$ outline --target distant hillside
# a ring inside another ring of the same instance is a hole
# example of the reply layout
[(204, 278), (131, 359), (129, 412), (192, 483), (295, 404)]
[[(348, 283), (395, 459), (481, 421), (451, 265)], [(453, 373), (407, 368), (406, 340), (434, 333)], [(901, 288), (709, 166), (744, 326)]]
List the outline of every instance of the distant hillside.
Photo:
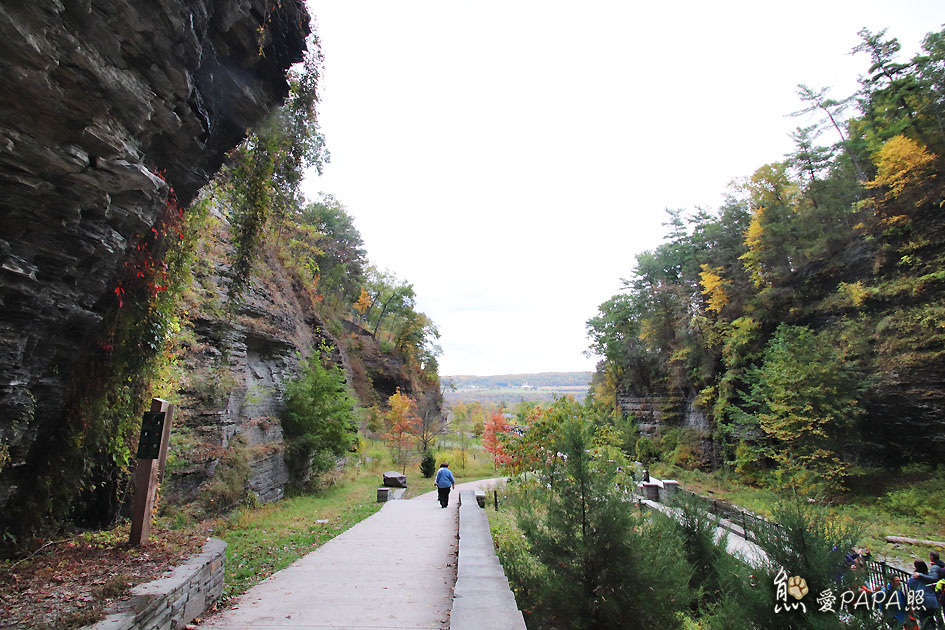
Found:
[(589, 385), (594, 372), (547, 372), (528, 374), (510, 374), (486, 376), (459, 375), (455, 376), (441, 376), (441, 382), (445, 385), (451, 383), (458, 390), (476, 388), (497, 388), (520, 387), (524, 385), (540, 387), (581, 386), (585, 388)]
[(572, 395), (581, 400), (586, 396), (593, 372), (544, 372), (529, 374), (510, 374), (486, 376), (459, 375), (442, 377), (444, 401), (450, 404), (461, 402), (502, 403), (513, 404), (523, 400), (551, 401), (555, 396)]

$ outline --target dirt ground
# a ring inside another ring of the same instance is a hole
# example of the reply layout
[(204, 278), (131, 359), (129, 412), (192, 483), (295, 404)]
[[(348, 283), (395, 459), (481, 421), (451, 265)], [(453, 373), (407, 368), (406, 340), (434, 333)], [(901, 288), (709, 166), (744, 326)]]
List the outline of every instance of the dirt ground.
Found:
[(160, 577), (195, 553), (199, 553), (207, 537), (209, 528), (192, 529), (184, 531), (152, 530), (149, 543), (139, 548), (128, 545), (129, 529), (128, 524), (109, 531), (80, 534), (64, 540), (45, 542), (30, 556), (0, 563), (0, 629), (70, 630), (94, 623), (105, 615), (109, 606), (129, 597), (129, 590), (134, 586)]

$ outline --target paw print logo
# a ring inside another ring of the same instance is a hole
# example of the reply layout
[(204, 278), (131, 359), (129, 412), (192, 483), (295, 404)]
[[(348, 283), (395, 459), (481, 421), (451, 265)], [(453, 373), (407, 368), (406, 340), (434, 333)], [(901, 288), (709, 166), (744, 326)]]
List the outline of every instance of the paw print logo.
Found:
[(788, 579), (788, 585), (787, 592), (797, 600), (802, 599), (809, 591), (807, 584), (805, 579), (799, 576), (793, 576)]

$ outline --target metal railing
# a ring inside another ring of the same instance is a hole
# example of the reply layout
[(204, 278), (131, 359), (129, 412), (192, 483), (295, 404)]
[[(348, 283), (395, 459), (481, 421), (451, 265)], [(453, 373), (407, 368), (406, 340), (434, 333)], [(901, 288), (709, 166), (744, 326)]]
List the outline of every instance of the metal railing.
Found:
[(751, 542), (757, 542), (760, 533), (767, 533), (771, 528), (781, 529), (780, 524), (768, 520), (753, 513), (716, 499), (699, 495), (689, 491), (680, 489), (678, 493), (699, 508), (717, 518), (719, 526)]
[[(690, 501), (698, 508), (716, 517), (718, 526), (756, 544), (759, 540), (759, 534), (769, 537), (771, 528), (784, 531), (779, 523), (770, 521), (762, 517), (722, 501), (680, 489), (677, 493)], [(862, 557), (850, 563), (858, 565), (854, 575), (858, 577), (858, 586), (864, 586), (872, 592), (883, 589), (892, 582), (893, 577), (899, 577), (902, 589), (912, 577), (912, 572), (887, 563), (883, 560)], [(945, 628), (945, 610), (939, 610), (937, 617), (940, 627)]]

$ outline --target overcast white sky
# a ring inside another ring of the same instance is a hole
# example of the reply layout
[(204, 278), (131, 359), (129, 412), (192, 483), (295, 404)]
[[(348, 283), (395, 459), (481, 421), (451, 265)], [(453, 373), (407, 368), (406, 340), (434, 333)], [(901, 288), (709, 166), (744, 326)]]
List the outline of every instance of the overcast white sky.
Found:
[(800, 108), (795, 85), (832, 86), (837, 98), (852, 93), (869, 59), (849, 55), (860, 28), (885, 28), (903, 43), (903, 58), (918, 51), (922, 35), (945, 24), (945, 3), (940, 0), (740, 2), (475, 1), (310, 0), (326, 56), (320, 121), (333, 157), (323, 176), (308, 178), (307, 193), (331, 192), (347, 207), (364, 239), (370, 260), (414, 284), (420, 310), (432, 317), (441, 330), (442, 375), (592, 370), (595, 359), (586, 357), (585, 323), (630, 274), (637, 254), (661, 243), (665, 208), (718, 207), (729, 182), (791, 151), (790, 131), (803, 122), (785, 115)]

